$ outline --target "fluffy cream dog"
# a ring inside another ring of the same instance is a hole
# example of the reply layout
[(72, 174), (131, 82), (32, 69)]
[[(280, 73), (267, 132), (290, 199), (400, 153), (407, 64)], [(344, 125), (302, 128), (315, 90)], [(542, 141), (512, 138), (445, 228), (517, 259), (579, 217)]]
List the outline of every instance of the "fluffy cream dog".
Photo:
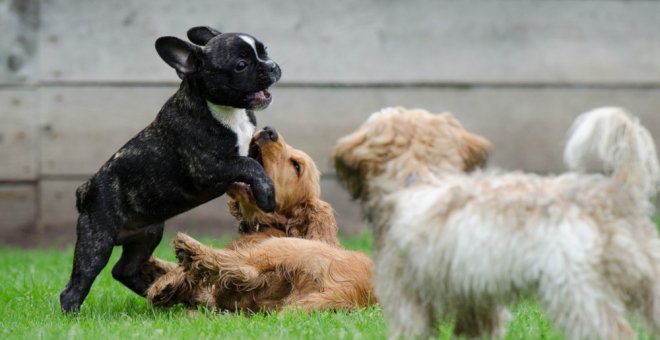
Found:
[[(497, 336), (503, 334), (508, 314), (504, 306), (522, 296), (536, 296), (550, 321), (570, 339), (618, 339), (635, 337), (625, 315), (628, 310), (639, 310), (656, 333), (660, 328), (660, 242), (656, 227), (649, 218), (653, 208), (649, 198), (658, 192), (659, 169), (654, 143), (649, 133), (636, 119), (618, 108), (602, 108), (581, 115), (574, 124), (565, 152), (566, 163), (574, 172), (552, 177), (521, 173), (501, 173), (477, 170), (485, 161), (489, 144), (484, 138), (466, 131), (454, 117), (447, 113), (435, 115), (423, 110), (388, 108), (374, 114), (355, 132), (339, 140), (333, 155), (339, 178), (359, 202), (375, 234), (376, 293), (389, 324), (391, 339), (403, 336), (433, 336), (437, 328), (436, 320), (449, 317), (456, 320), (455, 333), (470, 336)], [(578, 172), (594, 163), (606, 174), (587, 174)]]

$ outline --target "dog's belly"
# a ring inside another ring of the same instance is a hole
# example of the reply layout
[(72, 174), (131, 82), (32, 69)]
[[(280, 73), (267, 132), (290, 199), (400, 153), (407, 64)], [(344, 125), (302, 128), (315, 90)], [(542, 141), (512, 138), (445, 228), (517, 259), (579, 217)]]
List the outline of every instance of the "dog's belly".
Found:
[(81, 187), (80, 211), (97, 215), (110, 212), (113, 226), (119, 226), (115, 243), (119, 244), (152, 232), (150, 225), (160, 225), (166, 220), (224, 194), (223, 186), (199, 190), (192, 184), (192, 180), (187, 176), (167, 176), (144, 167), (145, 173), (139, 174), (118, 171), (118, 167), (112, 167), (113, 172), (103, 169), (92, 178), (88, 185)]
[(127, 155), (113, 158), (95, 177), (94, 182), (105, 201), (115, 201), (114, 205), (119, 209), (131, 226), (146, 225), (160, 222), (193, 208), (223, 194), (226, 187), (223, 183), (217, 183), (212, 187), (199, 187), (188, 169), (183, 168), (177, 158), (161, 152), (144, 153), (135, 156)]
[(134, 199), (126, 201), (127, 210), (132, 211), (133, 220), (139, 223), (144, 222), (148, 224), (159, 222), (177, 215), (209, 201), (223, 194), (225, 191), (219, 190), (198, 191), (193, 189), (170, 188), (170, 190), (157, 190), (142, 193)]
[(153, 224), (145, 227), (142, 225), (126, 225), (120, 229), (115, 242), (116, 245), (121, 245), (129, 241), (133, 241), (137, 239), (140, 239), (151, 234), (156, 235), (161, 231), (162, 225), (158, 224)]

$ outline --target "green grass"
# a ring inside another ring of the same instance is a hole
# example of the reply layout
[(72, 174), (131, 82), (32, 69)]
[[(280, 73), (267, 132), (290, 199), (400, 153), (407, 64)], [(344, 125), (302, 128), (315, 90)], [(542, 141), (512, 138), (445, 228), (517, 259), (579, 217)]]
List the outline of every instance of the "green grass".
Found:
[[(269, 315), (259, 314), (249, 316), (214, 312), (201, 308), (194, 312), (178, 307), (167, 309), (152, 308), (145, 301), (112, 279), (109, 265), (97, 279), (78, 317), (62, 315), (59, 308), (58, 294), (67, 281), (71, 269), (72, 247), (65, 250), (43, 249), (32, 250), (0, 249), (0, 339), (87, 339), (132, 338), (196, 339), (201, 338), (262, 339), (386, 339), (386, 327), (379, 308), (374, 307), (354, 312), (319, 312), (311, 314), (303, 314), (290, 312)], [(513, 307), (513, 319), (508, 327), (507, 339), (560, 339), (540, 312), (535, 302), (525, 301)], [(347, 248), (370, 252), (372, 241), (369, 233), (350, 238), (345, 238), (341, 241)], [(156, 249), (156, 255), (164, 259), (174, 260), (169, 244), (169, 237)], [(443, 322), (440, 327), (440, 339), (451, 339), (452, 322)], [(203, 242), (217, 246), (225, 244), (230, 238), (218, 239), (201, 238)], [(109, 263), (117, 262), (120, 248), (116, 248)], [(650, 338), (644, 334), (640, 338)]]

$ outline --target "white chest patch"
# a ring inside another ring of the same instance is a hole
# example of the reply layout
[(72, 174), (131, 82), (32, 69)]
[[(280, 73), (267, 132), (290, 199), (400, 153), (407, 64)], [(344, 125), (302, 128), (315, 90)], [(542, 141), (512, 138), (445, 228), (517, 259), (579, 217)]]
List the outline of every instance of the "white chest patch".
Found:
[(210, 102), (207, 102), (208, 107), (215, 119), (219, 121), (223, 125), (233, 131), (237, 137), (237, 146), (240, 156), (247, 156), (250, 141), (255, 131), (255, 126), (250, 121), (247, 114), (245, 113), (243, 109), (238, 109), (226, 106), (216, 105)]

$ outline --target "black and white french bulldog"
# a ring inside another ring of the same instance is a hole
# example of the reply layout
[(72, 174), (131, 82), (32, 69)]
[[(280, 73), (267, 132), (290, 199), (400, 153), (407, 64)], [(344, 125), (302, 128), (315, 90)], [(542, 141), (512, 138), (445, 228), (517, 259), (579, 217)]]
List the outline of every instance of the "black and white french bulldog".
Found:
[(141, 296), (156, 277), (146, 278), (140, 275), (140, 270), (162, 238), (164, 220), (222, 195), (233, 182), (248, 183), (258, 206), (267, 213), (275, 208), (273, 184), (259, 163), (247, 155), (250, 140), (256, 128), (256, 119), (253, 111), (267, 108), (272, 100), (268, 88), (280, 79), (281, 73), (279, 66), (268, 57), (265, 46), (252, 36), (242, 33), (221, 33), (209, 27), (194, 27), (187, 32), (192, 44), (175, 37), (162, 37), (156, 40), (156, 49), (161, 58), (174, 69), (182, 80), (179, 90), (166, 102), (153, 122), (125, 144), (85, 183), (76, 190), (76, 204), (79, 214), (72, 274), (70, 280), (59, 296), (63, 312), (78, 312), (95, 278), (107, 263), (114, 246), (123, 245), (123, 253), (112, 271), (113, 277)]

